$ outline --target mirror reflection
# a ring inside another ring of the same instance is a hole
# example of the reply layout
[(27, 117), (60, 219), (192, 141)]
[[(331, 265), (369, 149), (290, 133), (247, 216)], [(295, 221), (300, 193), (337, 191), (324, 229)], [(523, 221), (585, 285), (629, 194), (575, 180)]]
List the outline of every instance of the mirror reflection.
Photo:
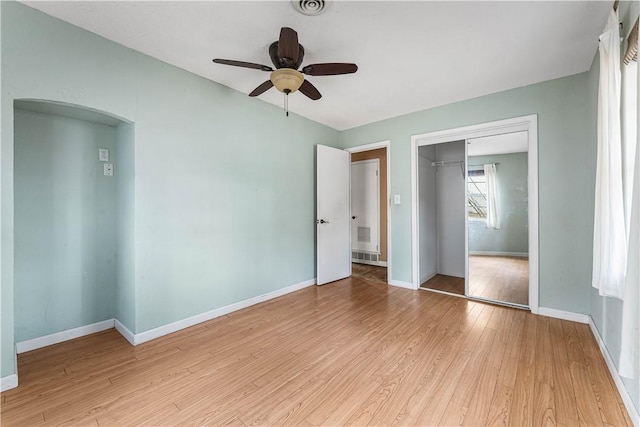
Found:
[(468, 296), (506, 303), (528, 306), (529, 271), (528, 248), (528, 155), (527, 150), (528, 136), (526, 131), (467, 140), (467, 181), (468, 267)]

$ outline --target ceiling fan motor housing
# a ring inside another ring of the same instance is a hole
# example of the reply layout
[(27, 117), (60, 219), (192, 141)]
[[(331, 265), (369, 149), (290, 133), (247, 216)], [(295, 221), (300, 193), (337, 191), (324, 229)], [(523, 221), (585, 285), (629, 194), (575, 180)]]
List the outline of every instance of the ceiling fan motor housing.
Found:
[(303, 46), (299, 43), (299, 52), (297, 61), (295, 63), (287, 58), (280, 58), (278, 54), (279, 41), (275, 41), (270, 45), (269, 50), (269, 54), (272, 61), (276, 69), (287, 68), (298, 69), (303, 62), (304, 54), (304, 50)]

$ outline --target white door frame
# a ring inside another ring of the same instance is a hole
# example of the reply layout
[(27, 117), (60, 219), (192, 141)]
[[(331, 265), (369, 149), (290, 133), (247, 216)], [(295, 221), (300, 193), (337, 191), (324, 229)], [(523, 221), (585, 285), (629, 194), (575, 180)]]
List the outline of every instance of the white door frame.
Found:
[[(418, 238), (419, 234), (418, 189), (418, 148), (422, 146), (488, 136), (524, 131), (528, 131), (528, 174), (529, 214), (528, 222), (529, 226), (529, 306), (532, 313), (537, 314), (539, 307), (539, 276), (538, 227), (538, 147), (537, 114), (518, 117), (473, 125), (415, 135), (411, 136), (411, 183), (412, 205), (412, 280), (414, 289), (418, 289), (420, 285), (419, 270), (419, 246)], [(468, 276), (468, 255), (465, 264), (466, 276)], [(464, 242), (467, 248), (468, 242)]]
[(390, 203), (391, 199), (391, 180), (390, 145), (391, 141), (389, 140), (382, 141), (346, 148), (345, 150), (352, 153), (375, 150), (375, 149), (386, 148), (386, 167), (387, 175), (386, 173), (387, 198), (386, 202), (387, 212), (387, 221), (386, 225), (387, 233), (387, 283), (392, 284), (391, 278), (392, 276), (392, 257), (391, 250), (392, 246), (391, 215)]

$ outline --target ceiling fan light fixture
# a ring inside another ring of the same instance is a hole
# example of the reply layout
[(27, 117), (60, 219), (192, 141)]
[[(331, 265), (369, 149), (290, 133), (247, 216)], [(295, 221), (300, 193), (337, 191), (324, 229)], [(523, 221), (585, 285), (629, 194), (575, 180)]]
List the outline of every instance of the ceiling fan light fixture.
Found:
[(296, 70), (287, 68), (283, 68), (275, 70), (271, 73), (270, 78), (271, 81), (278, 91), (289, 94), (298, 90), (304, 81), (304, 77), (303, 74)]

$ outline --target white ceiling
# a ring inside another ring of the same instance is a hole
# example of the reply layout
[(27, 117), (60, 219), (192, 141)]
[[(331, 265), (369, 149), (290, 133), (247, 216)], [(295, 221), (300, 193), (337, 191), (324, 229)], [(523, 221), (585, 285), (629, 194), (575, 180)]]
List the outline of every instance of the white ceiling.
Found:
[[(280, 26), (295, 28), (306, 51), (303, 65), (321, 62), (354, 62), (360, 67), (356, 75), (308, 77), (324, 96), (319, 101), (311, 101), (301, 94), (294, 94), (289, 101), (290, 111), (341, 130), (412, 112), (581, 72), (588, 70), (596, 51), (598, 37), (613, 1), (499, 1), (495, 2), (409, 1), (334, 1), (323, 15), (312, 17), (300, 14), (286, 1), (204, 1), (188, 2), (66, 1), (24, 2), (30, 6), (124, 45), (245, 93), (249, 92), (269, 77), (266, 72), (214, 64), (212, 58), (234, 59), (271, 65), (267, 51), (269, 44), (278, 38)], [(258, 98), (282, 107), (282, 94), (272, 89)]]
[(524, 152), (528, 152), (528, 134), (527, 130), (522, 132), (517, 132), (478, 138), (468, 140), (468, 147), (467, 152), (468, 156), (476, 156), (498, 154), (503, 154)]

